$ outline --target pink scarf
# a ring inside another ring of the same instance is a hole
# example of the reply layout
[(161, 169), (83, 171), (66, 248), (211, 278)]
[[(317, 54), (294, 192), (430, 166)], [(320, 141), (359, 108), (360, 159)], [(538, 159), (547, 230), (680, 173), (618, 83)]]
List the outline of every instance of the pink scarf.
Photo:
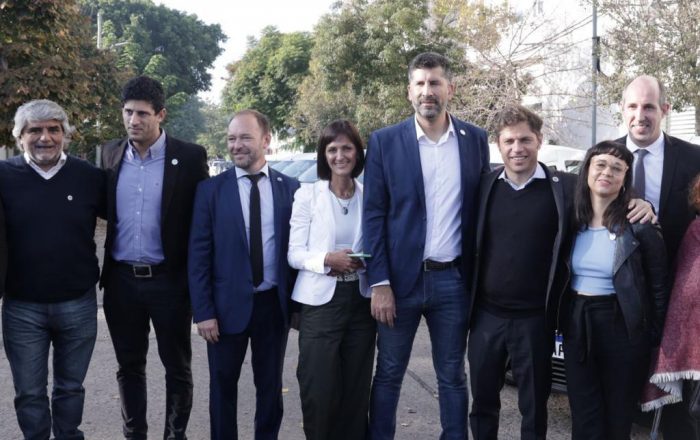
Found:
[(700, 380), (700, 218), (693, 221), (686, 232), (678, 253), (676, 275), (670, 299), (660, 348), (652, 355), (651, 376), (643, 391), (641, 399), (642, 411), (648, 411), (656, 409), (664, 405), (682, 401), (682, 380)]

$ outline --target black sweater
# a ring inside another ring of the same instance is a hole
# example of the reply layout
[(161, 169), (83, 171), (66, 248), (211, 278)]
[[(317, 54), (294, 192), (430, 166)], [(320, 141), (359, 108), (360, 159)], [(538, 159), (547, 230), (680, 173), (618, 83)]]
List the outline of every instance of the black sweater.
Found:
[(521, 316), (544, 311), (546, 295), (554, 242), (557, 231), (557, 215), (555, 203), (549, 181), (545, 179), (536, 179), (519, 191), (513, 190), (507, 182), (499, 179), (495, 184), (488, 204), (482, 249), (483, 259), (477, 294), (477, 300), (482, 307), (500, 316)]
[(103, 172), (84, 161), (70, 156), (57, 174), (47, 181), (30, 167), (22, 157), (18, 156), (0, 163), (0, 197), (5, 209), (9, 264), (6, 285), (6, 295), (13, 299), (45, 303), (65, 301), (79, 297), (97, 283), (99, 273), (94, 236), (97, 215), (103, 212), (105, 179)]

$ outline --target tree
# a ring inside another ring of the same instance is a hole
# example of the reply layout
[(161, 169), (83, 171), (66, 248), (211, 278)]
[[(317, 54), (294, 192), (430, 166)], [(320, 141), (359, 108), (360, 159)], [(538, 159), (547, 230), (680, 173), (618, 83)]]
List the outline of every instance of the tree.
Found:
[(209, 89), (211, 83), (211, 76), (207, 71), (222, 51), (221, 45), (227, 38), (218, 24), (205, 24), (194, 15), (184, 13), (161, 5), (157, 6), (150, 0), (79, 0), (83, 14), (89, 16), (96, 32), (97, 12), (102, 9), (104, 17), (104, 36), (105, 48), (120, 43), (126, 44), (114, 48), (119, 54), (119, 67), (127, 67), (138, 73), (148, 74), (161, 81), (166, 87), (167, 97), (181, 92), (190, 95)]
[(208, 156), (211, 158), (217, 157), (222, 158), (228, 157), (228, 152), (226, 140), (227, 134), (227, 127), (229, 116), (218, 104), (206, 103), (201, 110), (201, 114), (204, 119), (204, 129), (199, 134), (196, 141), (207, 148)]
[(315, 30), (310, 72), (302, 84), (292, 123), (302, 144), (312, 145), (323, 127), (333, 119), (341, 117), (353, 120), (364, 137), (372, 130), (397, 121), (410, 114), (412, 110), (406, 98), (407, 64), (418, 53), (431, 50), (443, 53), (461, 62), (464, 53), (440, 24), (427, 19), (430, 11), (427, 0), (350, 0), (338, 4), (333, 12), (322, 17)]
[(183, 140), (190, 142), (196, 142), (199, 135), (205, 131), (206, 127), (206, 119), (202, 112), (205, 104), (200, 98), (195, 95), (188, 95), (180, 93), (169, 98), (166, 103), (167, 113), (164, 128), (168, 134)]
[(700, 3), (695, 0), (640, 0), (631, 4), (627, 1), (617, 0), (602, 0), (600, 6), (600, 11), (612, 20), (613, 26), (604, 41), (603, 50), (604, 59), (612, 64), (612, 73), (607, 74), (602, 81), (606, 99), (611, 103), (619, 102), (624, 85), (639, 74), (649, 74), (657, 77), (666, 85), (669, 101), (678, 109), (691, 105), (695, 107), (695, 126), (696, 134), (700, 134), (700, 64), (698, 48), (700, 44)]
[(242, 59), (229, 65), (230, 78), (222, 94), (223, 108), (232, 112), (248, 108), (254, 108), (267, 115), (270, 119), (273, 131), (283, 140), (290, 134), (290, 115), (297, 99), (299, 86), (308, 73), (311, 50), (313, 43), (312, 37), (307, 32), (297, 32), (286, 34), (281, 33), (274, 27), (269, 26), (263, 29), (260, 39), (249, 38), (247, 50)]
[(50, 99), (58, 103), (67, 111), (70, 121), (77, 129), (71, 148), (79, 154), (85, 156), (105, 137), (114, 136), (119, 131), (120, 119), (117, 113), (119, 86), (123, 79), (114, 67), (114, 58), (111, 53), (99, 51), (95, 48), (88, 20), (81, 16), (75, 1), (30, 0), (18, 1), (6, 0), (0, 3), (0, 145), (14, 146), (11, 134), (14, 113), (20, 105), (32, 99)]

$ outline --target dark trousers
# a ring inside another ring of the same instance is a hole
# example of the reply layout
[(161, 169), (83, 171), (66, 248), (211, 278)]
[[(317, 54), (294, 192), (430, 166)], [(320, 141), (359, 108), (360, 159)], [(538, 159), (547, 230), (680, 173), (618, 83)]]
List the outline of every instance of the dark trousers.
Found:
[(288, 330), (285, 326), (276, 287), (267, 291), (255, 293), (252, 315), (246, 330), (240, 333), (220, 335), (218, 343), (207, 343), (210, 377), (210, 405), (211, 440), (234, 440), (238, 438), (237, 423), (237, 386), (249, 339), (251, 346), (251, 361), (256, 392), (255, 433), (255, 440), (277, 440), (283, 414), (282, 389), (282, 375)]
[(302, 305), (299, 333), (299, 358), (297, 376), (299, 381), (306, 440), (363, 440), (367, 437), (369, 398), (376, 332), (376, 323), (370, 313), (370, 300), (359, 295), (359, 281), (349, 282), (338, 282), (331, 302), (318, 306)]
[(547, 402), (551, 389), (551, 358), (553, 349), (554, 333), (547, 327), (544, 313), (532, 317), (512, 318), (499, 317), (477, 307), (473, 315), (468, 345), (468, 357), (473, 403), (469, 418), (473, 437), (478, 440), (487, 439), (498, 439), (500, 404), (500, 392), (504, 384), (506, 365), (509, 359), (512, 372), (518, 387), (518, 404), (522, 417), (520, 438), (524, 440), (545, 439), (547, 427)]
[(663, 434), (664, 440), (696, 440), (700, 439), (700, 425), (696, 419), (690, 416), (688, 406), (691, 393), (695, 382), (693, 381), (684, 381), (682, 393), (683, 397), (683, 401), (672, 405), (666, 405), (663, 407), (661, 421), (661, 430)]
[(166, 372), (166, 401), (164, 439), (184, 439), (192, 405), (193, 387), (191, 368), (191, 324), (192, 314), (187, 291), (166, 272), (149, 278), (135, 278), (131, 270), (123, 266), (116, 266), (105, 286), (104, 309), (118, 364), (117, 377), (121, 399), (124, 437), (131, 439), (146, 439), (148, 430), (146, 414), (147, 404), (146, 361), (149, 344), (150, 324), (155, 330), (159, 356)]
[(577, 296), (573, 302), (571, 319), (564, 341), (567, 388), (572, 418), (572, 440), (629, 440), (633, 416), (647, 375), (650, 359), (649, 336), (643, 332), (629, 336), (615, 297), (587, 297)]

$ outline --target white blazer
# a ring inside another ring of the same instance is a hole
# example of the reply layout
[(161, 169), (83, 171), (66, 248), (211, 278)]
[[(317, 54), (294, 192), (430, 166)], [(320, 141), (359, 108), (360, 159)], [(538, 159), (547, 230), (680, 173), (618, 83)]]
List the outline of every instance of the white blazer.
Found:
[[(333, 213), (333, 197), (327, 180), (320, 180), (311, 185), (304, 185), (295, 193), (290, 224), (290, 238), (288, 252), (288, 264), (299, 271), (292, 295), (292, 300), (309, 305), (321, 305), (330, 301), (334, 294), (337, 278), (328, 275), (324, 262), (327, 253), (335, 251), (336, 241), (335, 219)], [(354, 252), (362, 252), (362, 185), (355, 179), (355, 190), (358, 196), (358, 206), (360, 210), (360, 220), (356, 226), (352, 248)], [(365, 297), (370, 297), (370, 291), (364, 269), (359, 271), (360, 294)]]

